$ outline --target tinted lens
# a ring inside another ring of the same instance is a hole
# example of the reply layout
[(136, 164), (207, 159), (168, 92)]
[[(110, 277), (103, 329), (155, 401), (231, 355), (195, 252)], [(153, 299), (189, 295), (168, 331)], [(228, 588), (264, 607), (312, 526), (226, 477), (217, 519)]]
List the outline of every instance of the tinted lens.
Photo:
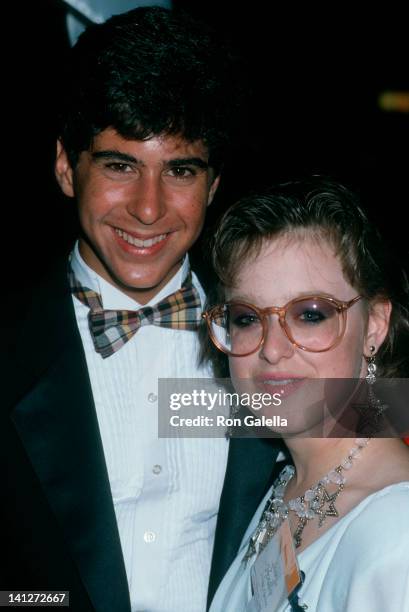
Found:
[(337, 340), (341, 333), (343, 320), (342, 315), (334, 304), (322, 298), (314, 299), (311, 298), (294, 302), (287, 311), (286, 318), (286, 323), (295, 342), (305, 348), (318, 351), (330, 348)]
[(238, 355), (244, 355), (256, 350), (262, 339), (263, 333), (262, 323), (256, 311), (246, 304), (236, 303), (231, 304), (227, 304), (215, 315), (213, 315), (211, 326), (214, 337), (226, 352)]

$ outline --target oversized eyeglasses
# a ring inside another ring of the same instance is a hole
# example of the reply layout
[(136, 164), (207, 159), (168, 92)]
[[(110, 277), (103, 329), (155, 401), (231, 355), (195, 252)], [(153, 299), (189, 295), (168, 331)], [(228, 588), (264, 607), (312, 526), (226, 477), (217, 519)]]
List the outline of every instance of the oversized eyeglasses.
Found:
[(212, 308), (201, 315), (206, 320), (211, 339), (218, 349), (231, 356), (237, 357), (250, 355), (260, 349), (264, 342), (268, 331), (268, 317), (277, 314), (281, 328), (291, 343), (302, 350), (317, 353), (327, 351), (335, 347), (340, 341), (345, 333), (347, 317), (347, 310), (361, 299), (359, 295), (347, 302), (340, 301), (331, 297), (315, 295), (293, 299), (282, 307), (274, 307), (260, 308), (252, 304), (232, 301)]

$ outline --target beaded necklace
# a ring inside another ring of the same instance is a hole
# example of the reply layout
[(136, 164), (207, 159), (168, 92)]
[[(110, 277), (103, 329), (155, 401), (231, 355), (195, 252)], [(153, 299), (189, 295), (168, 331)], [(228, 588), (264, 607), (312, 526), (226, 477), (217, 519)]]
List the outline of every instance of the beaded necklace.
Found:
[[(340, 516), (334, 502), (344, 489), (346, 480), (343, 472), (352, 468), (353, 462), (361, 453), (363, 449), (368, 445), (370, 438), (356, 438), (354, 446), (340, 464), (319, 480), (317, 484), (305, 491), (303, 495), (285, 503), (283, 499), (287, 485), (295, 473), (295, 468), (291, 465), (285, 466), (274, 483), (271, 495), (267, 501), (258, 525), (251, 538), (244, 560), (246, 561), (263, 550), (272, 538), (292, 510), (298, 517), (299, 521), (293, 536), (296, 548), (302, 544), (302, 533), (308, 521), (318, 518), (318, 527), (322, 526), (328, 516), (336, 517)], [(331, 495), (326, 488), (332, 484), (336, 485), (337, 489)]]

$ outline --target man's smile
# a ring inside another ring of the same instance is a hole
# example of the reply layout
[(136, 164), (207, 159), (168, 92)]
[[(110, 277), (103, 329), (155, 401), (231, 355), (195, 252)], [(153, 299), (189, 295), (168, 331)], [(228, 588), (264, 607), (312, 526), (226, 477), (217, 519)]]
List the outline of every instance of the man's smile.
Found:
[(150, 238), (145, 239), (141, 239), (137, 238), (130, 234), (120, 229), (115, 228), (116, 233), (124, 240), (130, 244), (139, 247), (150, 247), (166, 239), (166, 238), (169, 235), (166, 233), (154, 236)]

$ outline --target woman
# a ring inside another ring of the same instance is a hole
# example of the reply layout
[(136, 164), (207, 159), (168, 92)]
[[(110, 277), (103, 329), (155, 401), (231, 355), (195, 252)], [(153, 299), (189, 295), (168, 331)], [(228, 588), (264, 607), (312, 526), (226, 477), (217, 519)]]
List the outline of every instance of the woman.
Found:
[[(211, 612), (237, 612), (260, 609), (255, 572), (257, 560), (286, 522), (290, 528), (300, 569), (305, 578), (298, 592), (298, 601), (313, 612), (409, 611), (409, 450), (399, 438), (310, 437), (317, 430), (317, 413), (305, 408), (310, 381), (368, 379), (369, 397), (366, 413), (375, 433), (387, 407), (377, 398), (371, 385), (376, 377), (404, 377), (408, 375), (408, 288), (405, 276), (388, 259), (380, 241), (351, 192), (331, 180), (316, 179), (284, 185), (264, 195), (244, 198), (225, 213), (214, 239), (213, 262), (220, 281), (216, 306), (204, 313), (213, 342), (228, 358), (231, 378), (236, 389), (282, 393), (281, 416), (287, 417), (288, 427), (275, 429), (283, 435), (295, 468), (285, 468), (260, 505), (246, 533), (237, 556), (221, 584), (212, 603)], [(286, 593), (274, 610), (292, 610)]]

